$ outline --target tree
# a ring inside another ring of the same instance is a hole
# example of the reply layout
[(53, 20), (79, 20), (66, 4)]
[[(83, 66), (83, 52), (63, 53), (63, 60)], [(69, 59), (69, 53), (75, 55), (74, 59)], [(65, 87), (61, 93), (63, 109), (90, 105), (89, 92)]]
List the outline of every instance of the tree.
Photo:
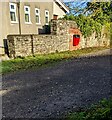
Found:
[[(99, 35), (100, 35), (102, 27), (103, 26), (108, 29), (109, 30), (107, 30), (110, 35), (110, 33), (109, 32), (111, 27), (110, 26), (110, 25), (112, 21), (112, 11), (111, 6), (112, 8), (112, 2), (91, 2), (83, 1), (82, 3), (78, 3), (78, 5), (74, 2), (73, 1), (69, 3), (67, 3), (68, 7), (70, 7), (70, 14), (65, 16), (64, 19), (68, 20), (72, 20), (76, 21), (76, 22), (79, 27), (81, 31), (84, 36), (85, 37), (89, 36), (94, 32), (96, 32), (98, 36)], [(78, 8), (76, 11), (77, 6), (78, 6)], [(86, 5), (84, 4), (85, 2), (86, 4)]]
[(111, 12), (112, 14), (112, 7), (111, 9), (112, 5), (112, 2), (88, 2), (87, 5), (86, 9), (85, 7), (86, 11), (90, 12), (89, 13), (88, 16), (89, 16), (95, 20), (96, 21), (100, 22), (102, 24), (106, 23), (104, 22), (108, 22), (112, 21), (112, 17)]
[(71, 15), (71, 14), (76, 16), (80, 14), (87, 16), (88, 16), (99, 22), (101, 22), (102, 25), (103, 23), (109, 21), (107, 22), (112, 21), (112, 13), (111, 15), (112, 11), (112, 1), (110, 2), (94, 2), (96, 0), (92, 0), (94, 1), (92, 2), (88, 2), (88, 0), (75, 0), (73, 1), (64, 3), (69, 7), (70, 11), (69, 15)]

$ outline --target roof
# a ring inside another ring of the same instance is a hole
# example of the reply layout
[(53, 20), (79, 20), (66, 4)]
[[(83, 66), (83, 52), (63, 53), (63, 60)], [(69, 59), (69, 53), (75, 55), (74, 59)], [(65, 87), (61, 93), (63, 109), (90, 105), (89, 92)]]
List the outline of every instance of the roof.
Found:
[(65, 12), (69, 13), (69, 9), (63, 2), (59, 0), (55, 0), (55, 2), (59, 4), (65, 11)]

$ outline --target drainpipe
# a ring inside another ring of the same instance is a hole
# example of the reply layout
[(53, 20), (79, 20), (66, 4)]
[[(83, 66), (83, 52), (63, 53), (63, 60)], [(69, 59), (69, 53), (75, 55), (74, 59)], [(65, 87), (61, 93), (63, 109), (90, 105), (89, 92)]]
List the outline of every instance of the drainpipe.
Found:
[(35, 54), (34, 56), (34, 50), (33, 37), (33, 33), (31, 36), (31, 51), (34, 58)]
[(17, 0), (18, 13), (18, 17), (19, 29), (19, 33), (21, 36), (21, 27), (20, 14), (20, 0)]

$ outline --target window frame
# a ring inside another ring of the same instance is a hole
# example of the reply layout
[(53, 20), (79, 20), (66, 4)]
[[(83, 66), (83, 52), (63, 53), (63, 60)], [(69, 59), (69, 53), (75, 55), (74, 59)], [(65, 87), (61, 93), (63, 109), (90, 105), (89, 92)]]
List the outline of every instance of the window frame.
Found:
[[(45, 10), (45, 21), (45, 25), (49, 25), (49, 10)], [(46, 23), (46, 17), (48, 17), (48, 23)], [(48, 14), (47, 16), (46, 12), (48, 12)]]
[[(25, 24), (31, 24), (31, 20), (30, 11), (30, 6), (26, 5), (24, 7), (24, 18)], [(28, 14), (29, 16), (29, 22), (26, 22), (25, 18), (25, 14)], [(26, 8), (28, 8), (28, 11), (26, 11)]]
[[(10, 13), (10, 19), (11, 23), (18, 23), (17, 16), (17, 4), (13, 3), (9, 3)], [(12, 11), (15, 15), (15, 21), (12, 21), (11, 18), (11, 13)], [(11, 8), (11, 5), (15, 6), (14, 7), (14, 9)]]
[[(40, 17), (39, 18), (39, 23), (36, 22), (37, 25), (41, 24), (40, 13), (40, 9), (39, 8), (35, 8), (35, 20), (36, 20), (36, 16)], [(38, 10), (38, 14), (36, 11), (36, 10)]]

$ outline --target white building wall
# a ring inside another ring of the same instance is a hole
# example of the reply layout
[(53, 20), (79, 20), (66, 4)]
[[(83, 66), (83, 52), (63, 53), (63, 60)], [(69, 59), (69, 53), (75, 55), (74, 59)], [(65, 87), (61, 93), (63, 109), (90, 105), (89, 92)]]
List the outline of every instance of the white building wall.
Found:
[(53, 5), (53, 13), (54, 15), (58, 15), (58, 19), (59, 18), (65, 17), (63, 16), (67, 14), (54, 2)]

